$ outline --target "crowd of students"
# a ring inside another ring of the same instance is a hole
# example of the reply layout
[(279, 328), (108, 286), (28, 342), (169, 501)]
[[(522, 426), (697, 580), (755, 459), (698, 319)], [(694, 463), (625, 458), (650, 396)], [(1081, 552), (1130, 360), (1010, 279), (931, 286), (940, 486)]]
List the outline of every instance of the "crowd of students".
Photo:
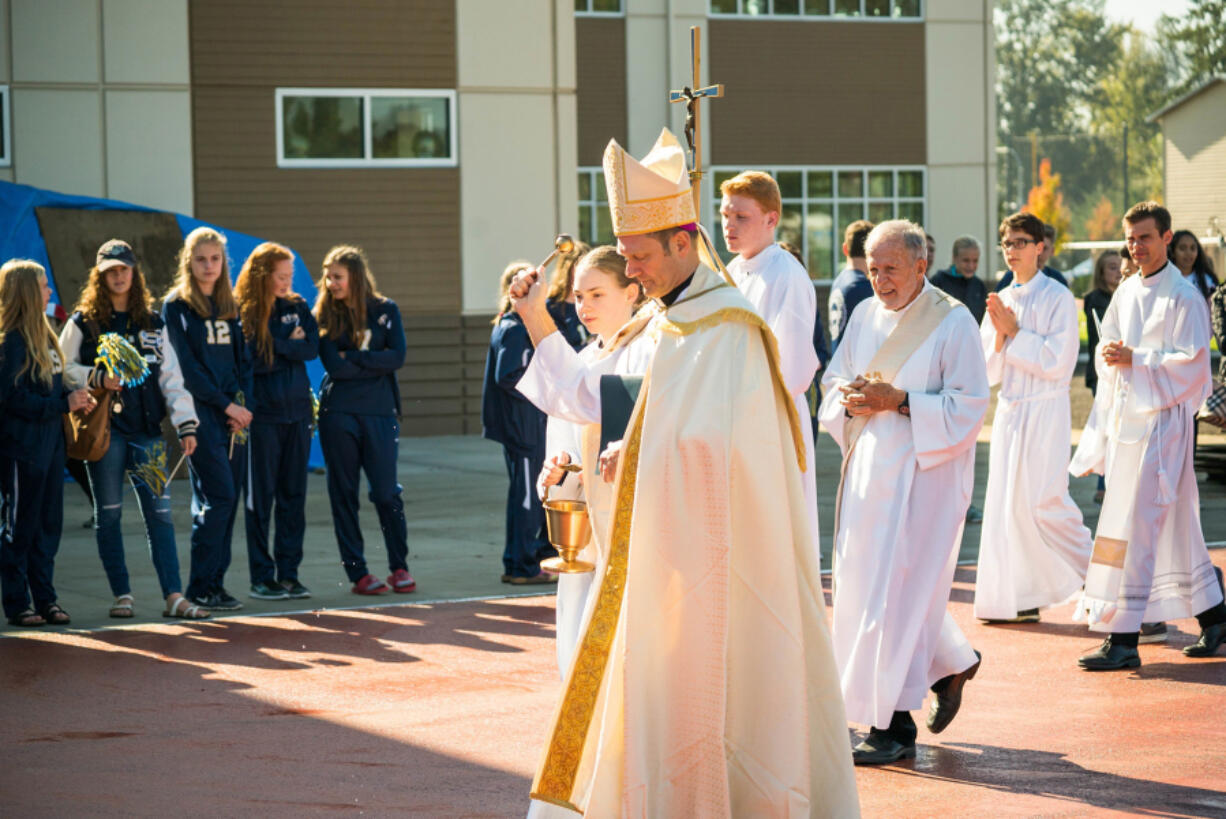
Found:
[[(85, 465), (99, 554), (114, 598), (109, 616), (130, 619), (135, 609), (120, 529), (125, 477), (135, 492), (164, 601), (163, 616), (192, 620), (243, 607), (225, 584), (238, 505), (243, 500), (251, 597), (267, 601), (312, 596), (301, 580), (308, 459), (313, 427), (318, 426), (332, 513), (342, 564), (357, 595), (415, 591), (407, 563), (407, 530), (396, 472), (400, 403), (396, 373), (405, 361), (405, 338), (398, 306), (379, 293), (365, 253), (355, 246), (335, 246), (323, 259), (320, 291), (312, 310), (292, 288), (294, 253), (280, 244), (265, 241), (247, 257), (232, 289), (226, 236), (203, 226), (185, 236), (174, 281), (157, 311), (142, 268), (130, 244), (114, 238), (101, 246), (73, 312), (57, 337), (45, 315), (51, 292), (45, 268), (31, 260), (10, 260), (0, 268), (0, 569), (4, 614), (11, 625), (28, 627), (72, 622), (57, 600), (53, 577), (63, 518), (66, 412), (90, 413), (105, 396), (109, 402), (109, 444), (100, 458)], [(182, 585), (170, 505), (171, 479), (176, 471), (161, 426), (169, 416), (188, 468), (192, 498), (190, 563), (186, 588)], [(369, 572), (357, 519), (360, 472), (365, 471), (387, 548), (390, 574), (385, 581)], [(147, 377), (124, 381), (99, 358), (100, 338), (113, 332), (127, 341), (147, 363)], [(319, 357), (325, 370), (317, 401), (311, 390), (305, 363)]]

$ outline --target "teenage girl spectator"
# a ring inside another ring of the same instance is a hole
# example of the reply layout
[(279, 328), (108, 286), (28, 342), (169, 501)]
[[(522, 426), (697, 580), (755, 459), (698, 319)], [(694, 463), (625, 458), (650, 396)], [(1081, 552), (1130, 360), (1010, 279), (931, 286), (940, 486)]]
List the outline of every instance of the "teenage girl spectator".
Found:
[[(373, 595), (393, 591), (401, 593), (415, 592), (416, 584), (407, 567), (407, 529), (400, 486), (397, 480), (400, 396), (396, 373), (405, 362), (406, 342), (400, 311), (394, 302), (379, 293), (365, 253), (354, 245), (332, 247), (323, 261), (323, 278), (314, 311), (320, 334), (319, 356), (326, 370), (319, 399), (319, 438), (327, 470), (327, 484), (337, 540), (344, 568), (356, 594)], [(386, 583), (368, 571), (358, 519), (360, 470), (365, 471), (370, 487), (370, 497), (380, 520), (391, 573)]]
[[(1095, 261), (1091, 289), (1083, 299), (1083, 309), (1085, 314), (1088, 338), (1089, 361), (1086, 366), (1085, 381), (1092, 394), (1096, 394), (1098, 378), (1095, 363), (1095, 351), (1100, 339), (1098, 329), (1098, 325), (1104, 317), (1113, 295), (1122, 279), (1121, 272), (1121, 256), (1116, 250), (1106, 250)], [(1105, 493), (1105, 478), (1099, 474), (1097, 490), (1094, 499), (1096, 503), (1101, 503)]]
[(1168, 257), (1181, 272), (1186, 279), (1190, 279), (1207, 301), (1217, 287), (1219, 282), (1211, 260), (1204, 252), (1198, 240), (1190, 230), (1177, 230), (1174, 234), (1171, 242), (1168, 246)]
[(500, 280), (500, 299), (485, 363), (482, 399), (483, 436), (502, 445), (509, 479), (506, 516), (502, 582), (518, 585), (557, 582), (557, 575), (540, 570), (540, 561), (555, 554), (544, 532), (545, 522), (543, 506), (533, 487), (545, 459), (546, 416), (515, 389), (527, 368), (534, 350), (521, 318), (512, 310), (508, 291), (511, 282), (519, 272), (534, 269), (528, 262), (512, 262), (504, 271)]
[(582, 242), (576, 242), (571, 252), (559, 257), (553, 276), (550, 281), (547, 296), (547, 310), (565, 339), (576, 350), (582, 349), (588, 338), (588, 333), (577, 315), (573, 285), (576, 267), (579, 259), (590, 251), (590, 246)]
[[(165, 602), (164, 616), (200, 620), (210, 615), (183, 597), (175, 535), (171, 514), (168, 453), (160, 425), (168, 413), (175, 427), (184, 453), (190, 457), (196, 446), (197, 417), (191, 396), (186, 392), (178, 362), (161, 318), (153, 310), (153, 301), (131, 246), (115, 238), (101, 245), (81, 296), (59, 339), (66, 360), (65, 379), (72, 387), (103, 388), (117, 392), (110, 420), (110, 446), (101, 459), (86, 465), (94, 500), (94, 518), (98, 550), (114, 599), (108, 613), (114, 618), (132, 618), (134, 601), (125, 560), (121, 522), (125, 473), (134, 490), (144, 521), (150, 553)], [(150, 375), (139, 385), (124, 387), (101, 366), (95, 366), (99, 337), (105, 333), (117, 333), (135, 347), (147, 361)]]
[(11, 260), (0, 267), (0, 588), (5, 616), (10, 624), (23, 627), (69, 624), (71, 618), (58, 604), (53, 582), (54, 559), (58, 550), (62, 527), (65, 448), (62, 415), (68, 411), (91, 410), (96, 403), (86, 389), (68, 391), (63, 382), (63, 354), (45, 313), (51, 292), (43, 266), (29, 260)]
[(243, 605), (224, 589), (224, 575), (230, 564), (232, 532), (246, 474), (246, 431), (251, 422), (253, 404), (252, 371), (231, 286), (225, 236), (209, 227), (199, 227), (187, 235), (179, 255), (177, 279), (165, 299), (162, 315), (198, 415), (197, 446), (189, 461), (193, 501), (192, 505), (191, 564), (186, 594), (190, 601), (208, 610), (239, 610)]
[[(253, 368), (255, 407), (250, 433), (250, 460), (245, 518), (252, 598), (271, 600), (310, 598), (310, 591), (298, 580), (305, 530), (305, 505), (313, 407), (305, 362), (317, 358), (319, 345), (318, 325), (305, 300), (292, 290), (293, 253), (283, 245), (267, 242), (256, 247), (243, 266), (236, 283), (235, 294)], [(269, 533), (275, 503), (276, 528), (275, 543), (270, 556)]]
[[(565, 677), (581, 634), (582, 617), (596, 576), (603, 571), (607, 548), (597, 543), (604, 536), (598, 521), (606, 519), (612, 502), (611, 488), (597, 477), (595, 461), (600, 438), (597, 424), (590, 432), (588, 457), (584, 457), (584, 426), (551, 414), (547, 421), (546, 448), (549, 457), (537, 479), (537, 493), (543, 499), (550, 486), (554, 488), (551, 498), (586, 499), (592, 523), (593, 541), (579, 556), (580, 561), (595, 562), (596, 572), (559, 575), (556, 601), (557, 655), (561, 674)], [(624, 337), (615, 348), (613, 341), (630, 321), (643, 298), (641, 286), (625, 275), (626, 261), (612, 246), (601, 246), (584, 255), (577, 263), (574, 279), (574, 293), (579, 316), (593, 340), (577, 356), (585, 366), (601, 361), (602, 372), (610, 374), (643, 374), (648, 358), (626, 344)], [(589, 474), (595, 479), (590, 486), (563, 470), (562, 464), (582, 464), (589, 460)], [(573, 400), (570, 396), (554, 394), (555, 406), (545, 405), (544, 410), (563, 412)]]

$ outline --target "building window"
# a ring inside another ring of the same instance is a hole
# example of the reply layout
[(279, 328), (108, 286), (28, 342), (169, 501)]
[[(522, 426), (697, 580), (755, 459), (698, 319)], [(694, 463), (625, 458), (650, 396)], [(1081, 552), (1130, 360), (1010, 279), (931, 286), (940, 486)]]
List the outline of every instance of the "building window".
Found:
[(456, 167), (456, 100), (454, 90), (295, 88), (278, 88), (275, 95), (276, 113), (277, 163), (279, 167), (337, 168), (342, 167)]
[(601, 167), (583, 167), (578, 170), (579, 230), (577, 238), (593, 246), (615, 243), (603, 170)]
[(0, 85), (0, 167), (8, 167), (12, 165), (11, 154), (11, 126), (9, 96), (9, 87), (5, 85)]
[[(922, 167), (781, 167), (765, 170), (777, 180), (782, 196), (782, 211), (776, 238), (801, 248), (810, 276), (817, 279), (830, 279), (840, 268), (842, 239), (845, 228), (853, 221), (866, 218), (875, 223), (894, 218), (905, 218), (923, 226), (926, 215), (926, 170)], [(718, 213), (720, 183), (738, 174), (741, 168), (712, 168), (711, 232), (718, 251), (726, 261), (732, 257), (724, 244)]]
[(710, 16), (772, 18), (801, 18), (835, 20), (853, 19), (914, 21), (923, 19), (923, 0), (710, 0)]
[(624, 15), (623, 0), (574, 0), (574, 11), (576, 16), (619, 16)]

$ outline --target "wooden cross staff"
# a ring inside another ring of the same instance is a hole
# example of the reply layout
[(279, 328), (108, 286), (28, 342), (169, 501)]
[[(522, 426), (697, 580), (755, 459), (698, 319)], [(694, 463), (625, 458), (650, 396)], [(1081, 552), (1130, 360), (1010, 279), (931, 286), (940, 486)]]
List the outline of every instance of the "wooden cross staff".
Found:
[(696, 214), (702, 214), (700, 191), (702, 173), (699, 103), (702, 98), (716, 98), (724, 96), (724, 88), (722, 84), (715, 84), (699, 89), (700, 81), (701, 45), (700, 26), (690, 27), (692, 66), (692, 85), (683, 87), (680, 91), (672, 90), (669, 94), (669, 103), (685, 102), (687, 109), (685, 133), (691, 155), (691, 170), (689, 171)]

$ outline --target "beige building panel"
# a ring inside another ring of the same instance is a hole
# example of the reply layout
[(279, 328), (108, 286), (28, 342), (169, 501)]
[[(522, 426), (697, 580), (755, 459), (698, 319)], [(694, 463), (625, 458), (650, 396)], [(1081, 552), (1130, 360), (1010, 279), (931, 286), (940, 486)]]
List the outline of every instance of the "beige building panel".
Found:
[(973, 23), (930, 23), (926, 28), (925, 57), (926, 61), (927, 139), (929, 164), (957, 164), (971, 162), (985, 162), (985, 132), (989, 127), (986, 111), (988, 99), (984, 66), (984, 26)]
[(188, 84), (190, 80), (189, 59), (188, 10), (187, 0), (103, 0), (104, 76), (107, 83), (161, 83)]
[(14, 89), (12, 93), (14, 168), (17, 182), (73, 194), (105, 196), (102, 150), (101, 106), (100, 94), (93, 91)]
[(13, 79), (20, 82), (99, 82), (99, 49), (100, 31), (97, 0), (10, 0), (11, 7)]
[[(538, 261), (550, 251), (559, 219), (555, 209), (556, 169), (551, 134), (552, 107), (550, 94), (461, 93), (459, 101), (461, 166), (461, 234), (464, 238), (463, 257), (463, 309), (465, 313), (492, 312), (497, 302), (498, 276), (509, 261), (520, 258)], [(574, 188), (574, 173), (567, 173), (566, 187)], [(488, 135), (498, 133), (500, 138), (492, 141)]]
[[(989, 205), (987, 200), (986, 171), (985, 166), (940, 166), (928, 168), (928, 223), (924, 227), (936, 240), (936, 266), (940, 268), (949, 267), (953, 241), (959, 236), (968, 234), (976, 237), (988, 251), (994, 243), (995, 233), (986, 234)], [(991, 251), (981, 254), (980, 277), (989, 280), (993, 271), (986, 269), (993, 263)]]
[(991, 19), (992, 0), (925, 0), (925, 16), (928, 23), (937, 22), (961, 21), (966, 22), (980, 22)]
[(666, 46), (668, 41), (666, 19), (663, 14), (628, 14), (626, 18), (626, 73), (627, 133), (628, 145), (624, 146), (634, 155), (643, 156), (654, 143), (662, 127), (669, 123), (670, 115), (667, 93), (668, 73)]
[(106, 91), (107, 196), (150, 207), (189, 214), (193, 213), (193, 162), (191, 150), (191, 111), (190, 94), (186, 91)]
[[(551, 17), (557, 7), (554, 0), (519, 0), (513, 3), (502, 0), (456, 0), (456, 18), (458, 81), (461, 88), (547, 88), (553, 86), (553, 72), (549, 42), (554, 23)], [(556, 20), (558, 27), (570, 26), (571, 14)]]
[(1218, 230), (1226, 230), (1226, 83), (1218, 83), (1169, 113), (1162, 120), (1165, 143), (1166, 171), (1165, 197), (1176, 227), (1192, 229), (1198, 236), (1204, 236), (1210, 227), (1210, 220), (1216, 217)]
[(557, 214), (557, 232), (567, 232), (573, 235), (577, 234), (578, 193), (576, 179), (576, 169), (579, 165), (577, 133), (578, 108), (576, 94), (563, 94), (558, 96), (558, 135), (557, 152), (558, 196), (559, 210)]
[(11, 182), (15, 181), (13, 170), (11, 167), (0, 168), (0, 180)]

